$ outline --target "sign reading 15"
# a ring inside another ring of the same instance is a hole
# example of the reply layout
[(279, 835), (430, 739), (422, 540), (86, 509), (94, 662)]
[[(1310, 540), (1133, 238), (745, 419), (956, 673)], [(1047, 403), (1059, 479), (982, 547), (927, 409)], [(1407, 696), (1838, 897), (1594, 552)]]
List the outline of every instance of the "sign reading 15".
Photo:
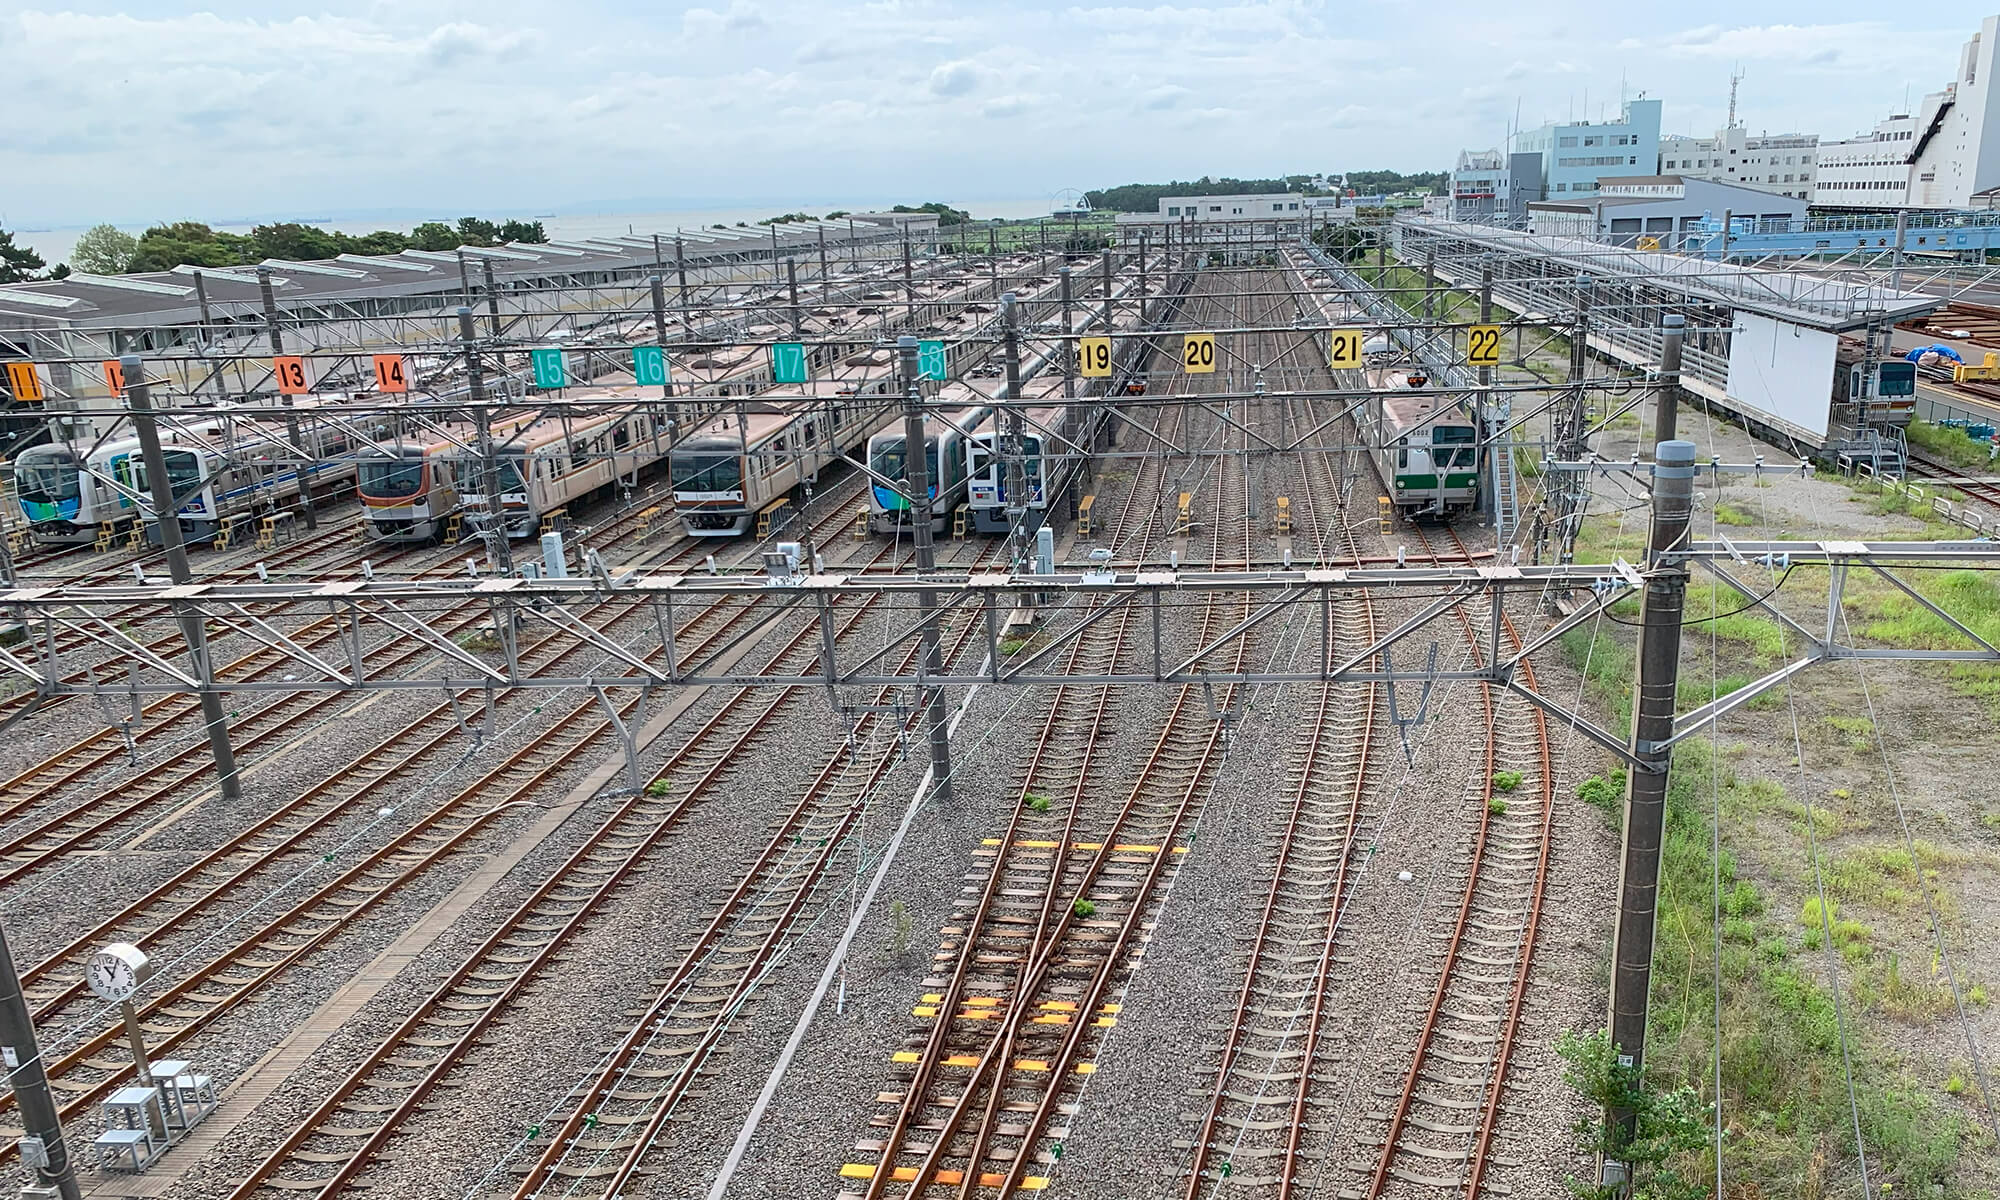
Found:
[(1215, 335), (1211, 333), (1191, 333), (1186, 335), (1184, 342), (1183, 364), (1185, 373), (1213, 373), (1215, 369)]

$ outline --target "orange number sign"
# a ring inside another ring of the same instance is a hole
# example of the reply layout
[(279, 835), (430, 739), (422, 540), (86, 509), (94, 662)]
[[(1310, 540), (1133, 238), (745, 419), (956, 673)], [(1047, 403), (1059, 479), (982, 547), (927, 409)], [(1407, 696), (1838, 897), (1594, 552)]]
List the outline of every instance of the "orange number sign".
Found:
[(125, 389), (125, 381), (122, 364), (119, 360), (103, 360), (102, 365), (103, 374), (108, 387), (114, 396), (122, 397)]
[(402, 393), (408, 391), (408, 381), (402, 356), (398, 354), (378, 354), (373, 357), (374, 368), (378, 391), (386, 393)]
[(309, 391), (303, 357), (295, 356), (280, 356), (272, 358), (279, 394), (290, 395), (305, 394)]

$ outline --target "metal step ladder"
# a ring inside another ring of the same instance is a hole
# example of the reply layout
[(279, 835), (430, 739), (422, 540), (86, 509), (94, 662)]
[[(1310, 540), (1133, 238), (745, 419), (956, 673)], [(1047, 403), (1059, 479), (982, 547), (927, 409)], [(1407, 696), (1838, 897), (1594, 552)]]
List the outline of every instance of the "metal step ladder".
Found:
[(1491, 459), (1494, 481), (1494, 494), (1496, 510), (1493, 516), (1497, 547), (1503, 549), (1511, 543), (1518, 528), (1518, 507), (1516, 473), (1513, 458), (1514, 444), (1510, 441), (1497, 441), (1489, 443), (1492, 447)]

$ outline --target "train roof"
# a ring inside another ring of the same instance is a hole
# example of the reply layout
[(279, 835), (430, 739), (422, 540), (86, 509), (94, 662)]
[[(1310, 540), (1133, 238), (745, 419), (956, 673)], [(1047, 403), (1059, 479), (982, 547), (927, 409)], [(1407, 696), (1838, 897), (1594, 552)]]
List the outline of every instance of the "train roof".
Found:
[(1412, 390), (1406, 394), (1390, 394), (1382, 399), (1382, 410), (1387, 433), (1395, 434), (1418, 426), (1459, 425), (1470, 424), (1470, 418), (1456, 402), (1443, 393), (1426, 393)]

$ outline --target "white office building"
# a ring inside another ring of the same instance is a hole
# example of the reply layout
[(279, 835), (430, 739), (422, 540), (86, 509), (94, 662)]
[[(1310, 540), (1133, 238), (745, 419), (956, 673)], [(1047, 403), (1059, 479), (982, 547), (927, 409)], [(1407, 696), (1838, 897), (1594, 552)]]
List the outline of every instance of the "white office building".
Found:
[(1687, 179), (1702, 179), (1739, 185), (1792, 199), (1811, 200), (1815, 181), (1820, 140), (1818, 134), (1749, 134), (1742, 127), (1732, 127), (1705, 138), (1672, 135), (1661, 138), (1659, 172)]
[(1544, 198), (1551, 200), (1596, 194), (1599, 178), (1628, 176), (1657, 170), (1660, 156), (1661, 101), (1641, 99), (1625, 102), (1618, 120), (1610, 122), (1552, 123), (1518, 134), (1513, 150), (1541, 155), (1540, 183)]
[(1831, 208), (1894, 208), (1945, 209), (1992, 206), (2000, 195), (2000, 91), (1992, 87), (2000, 32), (2000, 15), (1984, 19), (1978, 32), (1961, 47), (1954, 77), (1940, 90), (1926, 95), (1914, 112), (1890, 116), (1868, 133), (1838, 143), (1822, 143), (1813, 205)]

